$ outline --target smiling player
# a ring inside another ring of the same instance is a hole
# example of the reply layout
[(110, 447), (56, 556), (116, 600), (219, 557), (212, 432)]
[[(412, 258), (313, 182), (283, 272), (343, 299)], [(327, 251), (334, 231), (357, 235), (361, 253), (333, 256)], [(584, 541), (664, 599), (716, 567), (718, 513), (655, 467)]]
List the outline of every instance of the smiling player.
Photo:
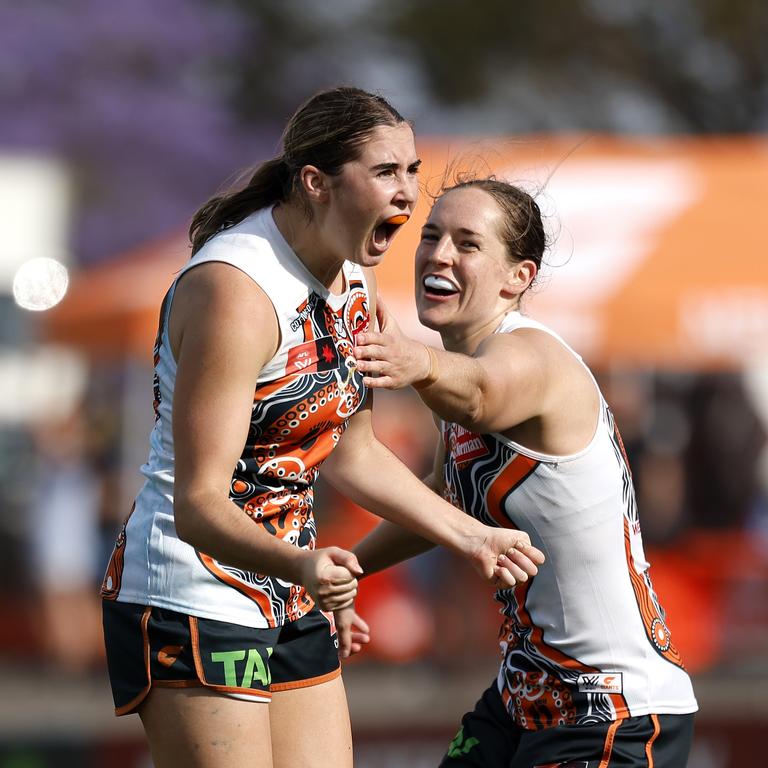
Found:
[[(467, 557), (485, 579), (512, 585), (533, 575), (543, 558), (523, 533), (489, 528), (463, 515), (420, 483), (373, 435), (368, 394), (353, 357), (354, 335), (370, 327), (375, 287), (371, 268), (379, 263), (416, 203), (418, 161), (411, 127), (384, 99), (352, 87), (318, 93), (295, 113), (283, 134), (283, 154), (259, 166), (244, 189), (214, 198), (197, 211), (191, 226), (192, 258), (173, 283), (163, 303), (155, 351), (155, 422), (143, 487), (119, 538), (103, 584), (105, 639), (117, 713), (139, 712), (157, 768), (190, 767), (351, 766), (351, 735), (337, 647), (346, 655), (368, 630), (351, 609), (360, 570), (354, 555), (337, 548), (317, 549), (312, 489), (320, 468), (337, 489), (373, 511)], [(338, 639), (332, 618), (320, 610), (345, 609), (345, 632)]]

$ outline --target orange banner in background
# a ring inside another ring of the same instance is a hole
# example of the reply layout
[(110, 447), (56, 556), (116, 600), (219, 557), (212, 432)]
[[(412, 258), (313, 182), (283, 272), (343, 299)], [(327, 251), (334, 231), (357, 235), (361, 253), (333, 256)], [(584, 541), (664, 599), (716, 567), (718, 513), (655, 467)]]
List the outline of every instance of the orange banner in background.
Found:
[[(489, 172), (534, 191), (546, 218), (552, 244), (540, 285), (526, 297), (525, 311), (560, 331), (591, 364), (700, 369), (740, 366), (768, 351), (768, 230), (764, 222), (768, 208), (768, 140), (759, 138), (532, 138), (514, 139), (419, 139), (424, 188), (413, 218), (403, 228), (377, 272), (380, 291), (395, 315), (411, 333), (422, 333), (413, 308), (413, 255), (431, 202), (428, 193), (438, 190), (446, 165), (471, 166), (482, 176)], [(162, 295), (189, 254), (183, 234), (146, 245), (77, 275), (65, 300), (45, 317), (47, 337), (81, 346), (97, 356), (150, 356)]]

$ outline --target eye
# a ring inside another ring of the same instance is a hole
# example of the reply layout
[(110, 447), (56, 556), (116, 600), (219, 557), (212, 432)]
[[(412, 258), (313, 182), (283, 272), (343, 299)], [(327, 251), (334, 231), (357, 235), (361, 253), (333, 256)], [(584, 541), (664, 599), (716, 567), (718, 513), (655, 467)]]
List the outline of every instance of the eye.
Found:
[(395, 173), (394, 169), (390, 168), (388, 168), (380, 171), (377, 175), (377, 176), (382, 177), (390, 177), (394, 175)]
[(475, 242), (471, 241), (464, 241), (459, 243), (459, 247), (465, 250), (479, 250), (479, 244)]
[(418, 175), (419, 173), (420, 164), (415, 164), (413, 165), (408, 167), (408, 174), (411, 175)]
[(422, 232), (421, 237), (421, 242), (437, 242), (438, 238), (437, 234), (428, 231), (426, 232)]

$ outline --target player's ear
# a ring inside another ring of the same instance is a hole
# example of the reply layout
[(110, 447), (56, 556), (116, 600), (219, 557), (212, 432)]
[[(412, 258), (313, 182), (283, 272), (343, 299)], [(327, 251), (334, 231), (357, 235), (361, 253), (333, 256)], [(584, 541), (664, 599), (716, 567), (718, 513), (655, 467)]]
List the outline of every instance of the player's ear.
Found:
[(509, 298), (521, 295), (531, 284), (535, 278), (538, 270), (535, 261), (528, 259), (524, 259), (512, 265), (509, 269), (502, 288), (502, 294)]
[(319, 202), (323, 202), (327, 199), (328, 193), (328, 180), (326, 175), (314, 165), (304, 165), (299, 174), (299, 182), (304, 192), (310, 201)]

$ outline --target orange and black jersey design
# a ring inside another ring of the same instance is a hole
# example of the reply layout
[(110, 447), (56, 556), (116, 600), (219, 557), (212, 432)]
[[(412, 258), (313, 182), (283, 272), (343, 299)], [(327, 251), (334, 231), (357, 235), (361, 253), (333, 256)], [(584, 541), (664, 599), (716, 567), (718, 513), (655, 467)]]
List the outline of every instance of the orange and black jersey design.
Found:
[[(362, 268), (349, 262), (343, 265), (344, 288), (342, 294), (332, 294), (309, 273), (285, 241), (273, 221), (271, 209), (265, 209), (212, 238), (190, 261), (184, 272), (208, 261), (225, 262), (249, 275), (272, 301), (280, 332), (280, 347), (262, 370), (255, 387), (247, 438), (232, 474), (229, 498), (257, 525), (295, 547), (314, 549), (317, 534), (313, 512), (313, 485), (321, 465), (344, 433), (348, 420), (364, 403), (366, 392), (352, 355), (355, 335), (371, 323), (368, 288)], [(156, 421), (150, 440), (150, 456), (141, 471), (147, 478), (118, 542), (102, 589), (105, 598), (142, 605), (152, 605), (187, 614), (254, 627), (275, 627), (299, 618), (312, 608), (312, 602), (302, 586), (290, 584), (262, 573), (235, 568), (189, 546), (177, 537), (173, 520), (174, 450), (171, 426), (176, 367), (166, 329), (176, 285), (175, 281), (164, 300), (155, 352), (154, 405)]]
[[(362, 377), (354, 367), (352, 333), (370, 320), (362, 281), (353, 281), (350, 286), (350, 299), (336, 312), (314, 292), (295, 312), (303, 320), (296, 330), (302, 333), (304, 339), (287, 350), (286, 376), (261, 384), (256, 388), (248, 437), (232, 478), (230, 496), (254, 522), (271, 534), (301, 548), (315, 548), (316, 530), (313, 514), (313, 486), (320, 466), (342, 436), (349, 417), (361, 406), (365, 393)], [(276, 580), (223, 565), (201, 553), (201, 561), (218, 578), (255, 601), (272, 627), (302, 616), (314, 605), (303, 588), (297, 585), (283, 586)]]
[[(441, 428), (445, 447), (444, 479), (446, 499), (486, 524), (524, 530), (548, 558), (536, 577), (524, 584), (496, 592), (504, 618), (499, 638), (503, 659), (498, 678), (499, 693), (510, 715), (521, 728), (531, 730), (568, 725), (585, 725), (650, 714), (684, 714), (697, 710), (691, 684), (671, 639), (668, 623), (652, 585), (642, 543), (640, 523), (629, 470), (611, 412), (600, 396), (601, 407), (594, 435), (588, 447), (572, 456), (550, 456), (537, 453), (500, 434), (473, 434), (457, 424), (443, 423)], [(497, 332), (511, 332), (520, 327), (530, 327), (555, 335), (543, 326), (512, 311)]]

